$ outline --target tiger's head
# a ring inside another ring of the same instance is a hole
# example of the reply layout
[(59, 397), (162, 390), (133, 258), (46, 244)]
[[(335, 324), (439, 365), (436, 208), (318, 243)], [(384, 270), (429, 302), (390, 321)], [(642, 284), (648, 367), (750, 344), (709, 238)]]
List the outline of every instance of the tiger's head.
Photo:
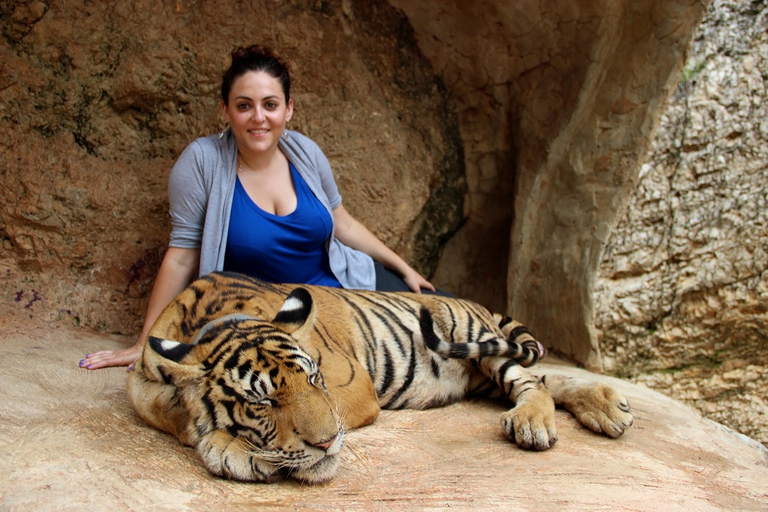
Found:
[(317, 363), (299, 344), (312, 333), (315, 314), (311, 295), (301, 287), (290, 294), (273, 320), (267, 321), (237, 314), (216, 319), (202, 328), (191, 344), (151, 337), (143, 358), (143, 372), (152, 374), (153, 380), (173, 385), (189, 414), (187, 437), (196, 448), (211, 473), (229, 478), (248, 481), (273, 481), (287, 476), (315, 484), (332, 478), (338, 465), (344, 434), (335, 406), (329, 397)]

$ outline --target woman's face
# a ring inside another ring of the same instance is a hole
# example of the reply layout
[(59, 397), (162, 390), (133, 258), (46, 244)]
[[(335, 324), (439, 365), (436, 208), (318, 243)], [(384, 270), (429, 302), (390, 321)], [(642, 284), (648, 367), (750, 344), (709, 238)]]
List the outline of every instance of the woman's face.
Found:
[(238, 151), (245, 155), (256, 156), (260, 154), (271, 154), (283, 133), (286, 123), (292, 118), (293, 100), (286, 102), (280, 81), (263, 71), (254, 72), (250, 71), (242, 75), (233, 82), (229, 95), (229, 106), (221, 102), (225, 119), (230, 125), (238, 146)]

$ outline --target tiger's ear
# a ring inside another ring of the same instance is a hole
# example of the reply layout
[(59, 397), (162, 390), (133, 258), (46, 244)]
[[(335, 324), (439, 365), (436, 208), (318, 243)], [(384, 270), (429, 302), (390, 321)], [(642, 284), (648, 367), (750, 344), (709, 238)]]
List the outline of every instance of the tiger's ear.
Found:
[(154, 336), (149, 336), (148, 339), (150, 346), (157, 354), (165, 358), (178, 363), (194, 348), (194, 345), (181, 343), (175, 341), (162, 339)]
[(315, 315), (316, 313), (313, 300), (309, 292), (303, 288), (297, 288), (289, 294), (280, 310), (275, 317), (272, 323), (282, 330), (290, 334), (298, 340), (308, 337), (314, 326)]
[(177, 383), (183, 381), (199, 377), (201, 373), (198, 361), (184, 361), (196, 345), (163, 339), (153, 336), (148, 336), (149, 351), (145, 350), (144, 357), (145, 366), (157, 379), (168, 383), (173, 382)]

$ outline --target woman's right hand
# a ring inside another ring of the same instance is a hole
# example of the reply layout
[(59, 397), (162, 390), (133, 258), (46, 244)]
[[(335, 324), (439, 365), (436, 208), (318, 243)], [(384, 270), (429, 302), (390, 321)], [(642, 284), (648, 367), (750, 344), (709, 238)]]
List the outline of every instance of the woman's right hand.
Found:
[(143, 344), (137, 343), (129, 348), (115, 351), (111, 350), (101, 351), (86, 355), (79, 363), (80, 368), (92, 370), (109, 367), (127, 366), (132, 367), (133, 363), (140, 357), (143, 349)]
[(153, 287), (142, 331), (137, 342), (130, 348), (115, 351), (107, 350), (88, 354), (78, 363), (81, 368), (92, 370), (108, 367), (123, 366), (131, 366), (141, 355), (149, 330), (165, 308), (193, 279), (197, 272), (200, 255), (200, 248), (193, 249), (170, 247), (165, 255)]

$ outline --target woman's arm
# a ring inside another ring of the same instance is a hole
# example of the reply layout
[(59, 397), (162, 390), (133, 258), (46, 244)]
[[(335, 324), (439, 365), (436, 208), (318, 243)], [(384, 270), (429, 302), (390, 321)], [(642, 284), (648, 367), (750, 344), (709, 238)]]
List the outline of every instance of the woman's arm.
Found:
[(141, 355), (149, 330), (165, 308), (192, 280), (197, 275), (200, 253), (200, 248), (193, 249), (170, 247), (164, 257), (153, 287), (142, 331), (136, 343), (131, 348), (115, 351), (101, 351), (86, 355), (84, 359), (79, 364), (81, 368), (94, 369), (117, 366), (130, 366)]
[(413, 292), (420, 293), (422, 288), (435, 291), (434, 286), (406, 263), (403, 259), (390, 249), (363, 225), (348, 213), (342, 204), (333, 209), (335, 224), (335, 236), (344, 244), (354, 249), (364, 252), (401, 276), (406, 284)]

